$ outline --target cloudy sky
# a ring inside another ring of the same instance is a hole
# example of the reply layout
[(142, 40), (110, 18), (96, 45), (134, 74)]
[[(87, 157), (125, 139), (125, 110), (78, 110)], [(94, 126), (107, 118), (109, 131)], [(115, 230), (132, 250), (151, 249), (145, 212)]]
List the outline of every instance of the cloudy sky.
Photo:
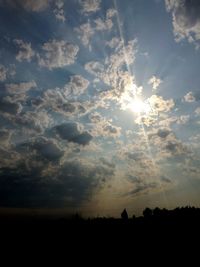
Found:
[(80, 212), (86, 216), (117, 216), (125, 206), (130, 213), (139, 214), (147, 206), (173, 208), (177, 206), (200, 204), (200, 45), (200, 0), (111, 0), (0, 0), (0, 208), (9, 210), (32, 209), (58, 211), (68, 213)]

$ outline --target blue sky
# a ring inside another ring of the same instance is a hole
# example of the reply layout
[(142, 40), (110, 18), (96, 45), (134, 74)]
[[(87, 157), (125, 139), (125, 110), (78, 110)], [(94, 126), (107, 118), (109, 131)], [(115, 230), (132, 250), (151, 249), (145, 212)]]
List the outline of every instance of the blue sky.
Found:
[(130, 213), (140, 214), (146, 206), (172, 208), (185, 205), (199, 205), (200, 177), (199, 129), (200, 125), (200, 72), (200, 5), (198, 1), (176, 0), (134, 0), (114, 1), (96, 0), (34, 0), (0, 0), (0, 7), (0, 165), (0, 205), (2, 209), (39, 209), (44, 211), (71, 213), (80, 212), (86, 216), (118, 216), (125, 206)]

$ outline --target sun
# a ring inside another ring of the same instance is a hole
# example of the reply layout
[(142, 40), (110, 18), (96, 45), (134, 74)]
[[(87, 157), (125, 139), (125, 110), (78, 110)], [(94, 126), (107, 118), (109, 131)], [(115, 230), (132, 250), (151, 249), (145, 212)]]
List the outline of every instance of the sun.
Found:
[(136, 97), (129, 103), (129, 107), (134, 113), (139, 114), (146, 114), (150, 113), (151, 109), (150, 104), (137, 97)]
[(124, 91), (121, 95), (119, 99), (120, 108), (123, 110), (127, 110), (131, 111), (137, 116), (141, 116), (145, 115), (150, 116), (152, 113), (153, 115), (153, 110), (151, 104), (148, 99), (145, 100), (142, 95), (142, 89), (141, 87), (137, 87), (136, 84), (132, 83), (125, 85), (125, 89)]

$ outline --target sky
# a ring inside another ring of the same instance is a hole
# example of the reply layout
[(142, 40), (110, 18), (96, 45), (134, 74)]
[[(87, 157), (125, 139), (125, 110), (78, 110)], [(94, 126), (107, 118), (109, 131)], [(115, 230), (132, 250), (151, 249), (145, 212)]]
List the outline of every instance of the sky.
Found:
[(72, 0), (0, 0), (0, 210), (15, 211), (22, 210), (69, 214), (78, 212), (85, 216), (118, 216), (125, 207), (130, 214), (140, 214), (145, 207), (157, 207), (174, 208), (178, 206), (199, 206), (200, 202), (200, 42), (200, 1), (196, 0)]

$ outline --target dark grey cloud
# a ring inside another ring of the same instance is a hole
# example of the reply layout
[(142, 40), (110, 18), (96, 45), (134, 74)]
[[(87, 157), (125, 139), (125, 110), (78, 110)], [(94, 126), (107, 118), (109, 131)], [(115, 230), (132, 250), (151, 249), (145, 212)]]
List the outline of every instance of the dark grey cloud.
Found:
[(85, 131), (81, 131), (81, 130), (78, 124), (74, 122), (68, 122), (70, 123), (66, 123), (59, 125), (55, 126), (54, 129), (60, 137), (61, 138), (70, 142), (73, 142), (82, 145), (87, 145), (92, 140), (92, 136), (89, 132)]
[(52, 161), (60, 159), (63, 155), (64, 153), (56, 144), (56, 143), (51, 140), (49, 140), (45, 138), (42, 138), (38, 140), (33, 144), (33, 148), (37, 150), (40, 155), (46, 159)]
[(21, 104), (9, 101), (9, 99), (0, 99), (0, 112), (2, 113), (6, 113), (14, 115), (19, 114), (22, 109), (22, 108)]
[[(94, 191), (101, 187), (102, 182), (112, 176), (114, 172), (114, 167), (106, 167), (100, 162), (82, 161), (74, 158), (73, 160), (64, 162), (59, 168), (56, 165), (54, 169), (45, 166), (37, 165), (32, 163), (28, 164), (25, 162), (21, 162), (14, 168), (0, 168), (0, 200), (1, 206), (14, 207), (68, 207), (68, 206), (72, 207), (78, 205), (80, 208), (81, 203), (90, 199)], [(47, 168), (44, 176), (44, 167)]]
[[(165, 0), (167, 9), (169, 11), (171, 11), (172, 15), (174, 31), (175, 37), (177, 41), (179, 41), (184, 38), (187, 38), (189, 42), (198, 42), (200, 39), (200, 4), (199, 0)], [(199, 43), (197, 46), (198, 47)]]
[(32, 154), (32, 158), (34, 159), (35, 157), (38, 161), (39, 160), (58, 161), (64, 154), (65, 153), (61, 150), (53, 139), (48, 139), (44, 137), (42, 137), (38, 138), (32, 139), (20, 144), (16, 147), (19, 152), (23, 153), (27, 153)]
[(19, 8), (21, 7), (28, 11), (39, 12), (44, 10), (48, 7), (49, 3), (53, 0), (0, 0), (0, 4), (8, 5), (14, 8)]
[(157, 133), (157, 135), (161, 138), (166, 138), (171, 132), (171, 130), (163, 128), (164, 129), (159, 129)]
[(154, 189), (158, 187), (158, 184), (156, 183), (149, 183), (145, 184), (137, 184), (137, 186), (127, 194), (125, 195), (133, 195), (143, 192), (143, 193), (147, 193), (149, 189)]
[(161, 176), (161, 181), (167, 183), (171, 183), (172, 182), (170, 178), (169, 180), (169, 178), (165, 176)]

